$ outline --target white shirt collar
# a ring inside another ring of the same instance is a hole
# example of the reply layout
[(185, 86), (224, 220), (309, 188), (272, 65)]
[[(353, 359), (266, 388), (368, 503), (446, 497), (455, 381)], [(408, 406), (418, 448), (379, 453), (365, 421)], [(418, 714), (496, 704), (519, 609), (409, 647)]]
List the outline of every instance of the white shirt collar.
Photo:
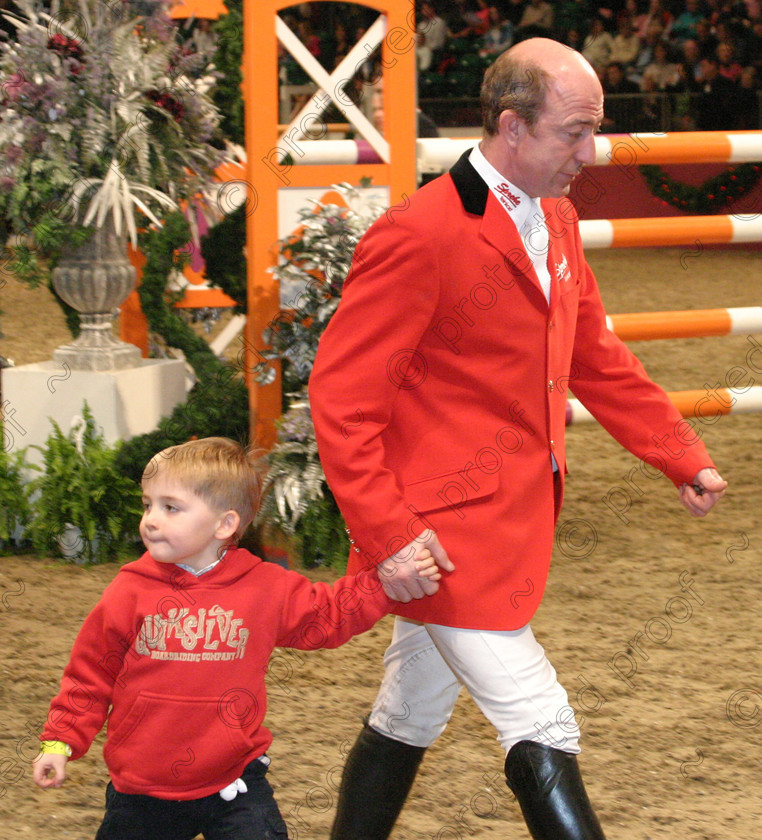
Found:
[(500, 174), (490, 162), (485, 158), (477, 144), (471, 151), (469, 158), (471, 164), (486, 183), (490, 190), (507, 212), (519, 231), (525, 223), (534, 213), (538, 203), (521, 189)]
[(195, 576), (198, 577), (210, 571), (218, 565), (223, 560), (226, 553), (227, 553), (227, 548), (221, 556), (206, 567), (200, 570), (196, 570), (188, 565), (181, 563), (174, 564)]

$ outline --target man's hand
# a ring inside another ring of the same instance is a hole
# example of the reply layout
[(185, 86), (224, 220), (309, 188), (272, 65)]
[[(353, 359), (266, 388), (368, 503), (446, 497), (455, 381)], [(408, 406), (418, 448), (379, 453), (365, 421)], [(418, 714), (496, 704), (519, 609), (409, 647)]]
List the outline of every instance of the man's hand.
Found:
[(441, 570), (454, 571), (454, 566), (441, 545), (435, 531), (427, 530), (402, 549), (378, 565), (379, 578), (388, 597), (394, 600), (406, 603), (413, 599), (419, 599), (427, 595), (432, 595), (438, 591), (439, 583), (429, 577), (422, 577), (418, 570), (417, 564), (426, 569), (429, 552)]
[(33, 761), (33, 778), (35, 783), (42, 788), (61, 787), (66, 777), (66, 765), (68, 761), (67, 757), (63, 755), (48, 753), (42, 753)]
[(680, 499), (682, 503), (694, 517), (702, 517), (706, 515), (723, 495), (728, 485), (726, 481), (722, 479), (718, 472), (712, 468), (705, 468), (698, 472), (691, 485), (685, 484), (680, 488)]

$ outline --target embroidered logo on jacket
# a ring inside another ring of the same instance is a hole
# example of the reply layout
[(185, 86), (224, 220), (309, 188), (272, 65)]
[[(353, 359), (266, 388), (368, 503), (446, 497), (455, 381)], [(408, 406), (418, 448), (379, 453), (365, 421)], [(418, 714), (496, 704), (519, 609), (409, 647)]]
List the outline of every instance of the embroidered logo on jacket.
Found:
[(135, 645), (137, 653), (161, 660), (204, 661), (224, 661), (243, 658), (250, 631), (242, 626), (243, 619), (233, 617), (233, 612), (216, 605), (209, 609), (201, 608), (193, 615), (188, 607), (168, 609), (166, 616), (160, 614), (146, 615), (136, 638)]
[(571, 273), (568, 267), (567, 257), (564, 255), (562, 262), (555, 265), (556, 279), (560, 282), (571, 280)]
[(512, 193), (508, 184), (506, 183), (502, 183), (495, 186), (495, 191), (498, 195), (498, 197), (505, 207), (510, 210), (514, 209), (519, 205), (521, 201), (520, 197)]

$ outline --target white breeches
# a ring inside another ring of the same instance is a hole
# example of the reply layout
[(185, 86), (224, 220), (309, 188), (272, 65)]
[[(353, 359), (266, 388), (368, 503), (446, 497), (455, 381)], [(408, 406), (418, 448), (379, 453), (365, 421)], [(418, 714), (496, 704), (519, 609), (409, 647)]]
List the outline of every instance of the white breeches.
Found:
[(533, 740), (572, 753), (579, 753), (579, 731), (568, 698), (542, 648), (535, 639), (529, 625), (514, 631), (485, 631), (455, 628), (432, 624), (421, 624), (397, 617), (395, 623), (392, 641), (384, 657), (385, 675), (369, 721), (370, 726), (385, 735), (414, 746), (427, 747), (443, 732), (450, 718), (460, 690), (463, 685), (498, 732), (498, 739), (506, 753), (519, 740)]

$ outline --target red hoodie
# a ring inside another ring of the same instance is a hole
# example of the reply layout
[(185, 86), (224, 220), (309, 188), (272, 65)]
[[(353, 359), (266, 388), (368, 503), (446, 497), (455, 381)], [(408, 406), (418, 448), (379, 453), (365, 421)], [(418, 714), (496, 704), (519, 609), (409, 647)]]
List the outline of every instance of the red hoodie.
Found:
[(82, 757), (108, 718), (104, 758), (117, 791), (175, 800), (196, 799), (218, 791), (240, 776), (245, 766), (268, 749), (273, 735), (263, 725), (266, 709), (265, 673), (274, 647), (309, 649), (336, 647), (369, 628), (390, 610), (392, 603), (384, 595), (375, 571), (338, 580), (334, 585), (312, 583), (302, 575), (265, 562), (242, 549), (231, 549), (216, 567), (198, 578), (173, 564), (159, 564), (148, 554), (122, 567), (84, 623), (74, 645), (57, 697), (52, 701), (42, 740), (63, 741), (72, 747), (72, 759)]

